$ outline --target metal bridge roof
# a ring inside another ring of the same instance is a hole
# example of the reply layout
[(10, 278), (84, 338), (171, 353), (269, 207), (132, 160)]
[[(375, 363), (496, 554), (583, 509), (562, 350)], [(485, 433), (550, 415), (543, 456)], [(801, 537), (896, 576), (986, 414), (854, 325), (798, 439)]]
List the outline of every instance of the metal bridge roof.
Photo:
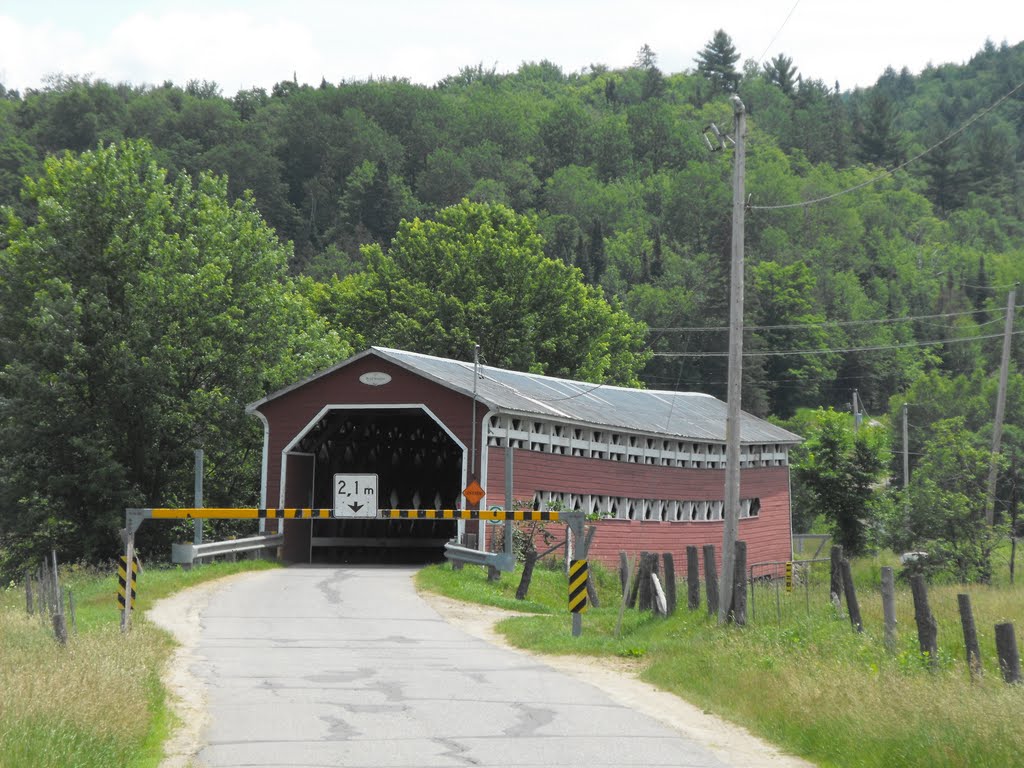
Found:
[[(707, 394), (629, 388), (583, 382), (480, 365), (476, 391), (478, 401), (487, 408), (504, 413), (543, 418), (571, 424), (591, 425), (634, 432), (724, 443), (727, 403)], [(374, 355), (468, 396), (473, 396), (473, 363), (381, 347), (371, 348), (328, 370), (273, 394), (249, 406), (249, 410), (368, 355)], [(791, 444), (802, 442), (802, 437), (744, 412), (741, 419), (741, 442)]]

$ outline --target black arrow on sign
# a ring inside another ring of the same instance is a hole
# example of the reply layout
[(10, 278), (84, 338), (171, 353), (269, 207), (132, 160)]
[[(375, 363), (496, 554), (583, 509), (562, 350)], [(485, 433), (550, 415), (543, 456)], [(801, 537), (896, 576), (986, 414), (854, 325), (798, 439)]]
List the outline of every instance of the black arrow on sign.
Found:
[(358, 513), (359, 511), (364, 505), (357, 503), (353, 504), (348, 505), (354, 513)]

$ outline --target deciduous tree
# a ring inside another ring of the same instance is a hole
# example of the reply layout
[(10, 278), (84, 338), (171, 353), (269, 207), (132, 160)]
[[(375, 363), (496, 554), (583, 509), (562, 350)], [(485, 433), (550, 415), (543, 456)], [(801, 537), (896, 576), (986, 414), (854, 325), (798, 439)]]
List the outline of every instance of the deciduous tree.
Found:
[(0, 242), (0, 502), (0, 535), (10, 568), (18, 558), (54, 545), (65, 559), (112, 557), (120, 546), (116, 534), (126, 507), (186, 504), (192, 494), (192, 449), (206, 449), (209, 499), (215, 503), (254, 502), (261, 430), (244, 413), (245, 403), (343, 356), (351, 349), (314, 312), (286, 275), (289, 251), (262, 221), (249, 198), (228, 202), (225, 179), (202, 175), (194, 182), (184, 174), (170, 184), (147, 144), (131, 142), (48, 160), (43, 177), (26, 183), (25, 198), (32, 215), (22, 218), (7, 210)]
[(604, 299), (600, 289), (584, 284), (579, 270), (559, 260), (545, 258), (534, 221), (499, 204), (464, 202), (440, 211), (434, 220), (404, 221), (387, 251), (375, 244), (365, 247), (366, 270), (318, 288), (318, 308), (338, 326), (353, 329), (361, 345), (380, 344), (461, 359), (472, 359), (474, 343), (480, 343), (483, 359), (489, 364), (557, 376), (623, 384), (637, 384), (639, 372), (648, 356), (643, 344), (644, 326)]

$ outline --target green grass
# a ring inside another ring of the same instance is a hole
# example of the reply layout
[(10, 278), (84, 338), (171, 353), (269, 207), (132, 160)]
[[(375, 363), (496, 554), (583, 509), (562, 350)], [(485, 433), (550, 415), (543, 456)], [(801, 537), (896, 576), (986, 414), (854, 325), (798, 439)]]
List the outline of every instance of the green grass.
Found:
[(58, 645), (43, 618), (26, 615), (24, 586), (19, 585), (0, 592), (0, 768), (152, 768), (160, 763), (163, 742), (175, 725), (159, 675), (175, 647), (169, 635), (145, 620), (143, 614), (155, 600), (192, 585), (247, 570), (277, 567), (265, 561), (246, 561), (237, 563), (211, 564), (187, 572), (179, 568), (148, 568), (139, 577), (133, 627), (129, 633), (121, 634), (113, 566), (104, 572), (78, 567), (62, 568), (62, 583), (75, 594), (77, 627), (65, 648)]
[[(497, 627), (516, 646), (544, 652), (642, 658), (644, 679), (822, 766), (869, 768), (1020, 765), (1024, 749), (1024, 687), (1004, 685), (995, 659), (993, 624), (1013, 620), (1024, 634), (1024, 588), (1007, 585), (980, 587), (936, 586), (930, 590), (930, 603), (939, 625), (939, 665), (932, 671), (918, 653), (912, 601), (905, 585), (897, 584), (898, 644), (894, 653), (885, 652), (877, 569), (893, 562), (891, 554), (857, 562), (853, 570), (866, 631), (854, 633), (847, 618), (828, 604), (827, 587), (811, 592), (811, 611), (805, 610), (806, 595), (798, 590), (778, 596), (782, 609), (776, 613), (774, 588), (761, 590), (762, 612), (746, 628), (718, 627), (705, 611), (687, 612), (683, 585), (681, 610), (667, 620), (627, 609), (619, 638), (614, 635), (618, 613), (617, 580), (607, 579), (601, 590), (605, 607), (584, 613), (582, 637), (572, 638), (564, 601), (565, 579), (561, 572), (537, 571), (530, 598), (551, 610), (548, 614), (510, 618)], [(490, 585), (476, 567), (437, 576), (443, 565), (425, 569), (419, 583), (454, 597), (468, 596), (491, 605), (514, 591), (519, 574), (502, 576), (504, 584)], [(955, 594), (963, 590), (971, 594), (982, 647), (984, 675), (972, 681), (966, 668)]]

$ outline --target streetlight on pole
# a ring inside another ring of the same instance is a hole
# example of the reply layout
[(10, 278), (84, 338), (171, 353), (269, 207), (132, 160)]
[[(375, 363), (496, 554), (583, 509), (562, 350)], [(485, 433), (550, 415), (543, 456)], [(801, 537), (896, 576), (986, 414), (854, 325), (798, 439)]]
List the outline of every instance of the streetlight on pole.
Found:
[(746, 127), (745, 108), (738, 96), (733, 95), (734, 121), (733, 208), (731, 258), (730, 311), (727, 399), (725, 490), (722, 566), (719, 582), (719, 601), (718, 624), (727, 623), (731, 609), (734, 585), (733, 574), (739, 513), (740, 459), (740, 412), (741, 402), (744, 288), (745, 138)]

